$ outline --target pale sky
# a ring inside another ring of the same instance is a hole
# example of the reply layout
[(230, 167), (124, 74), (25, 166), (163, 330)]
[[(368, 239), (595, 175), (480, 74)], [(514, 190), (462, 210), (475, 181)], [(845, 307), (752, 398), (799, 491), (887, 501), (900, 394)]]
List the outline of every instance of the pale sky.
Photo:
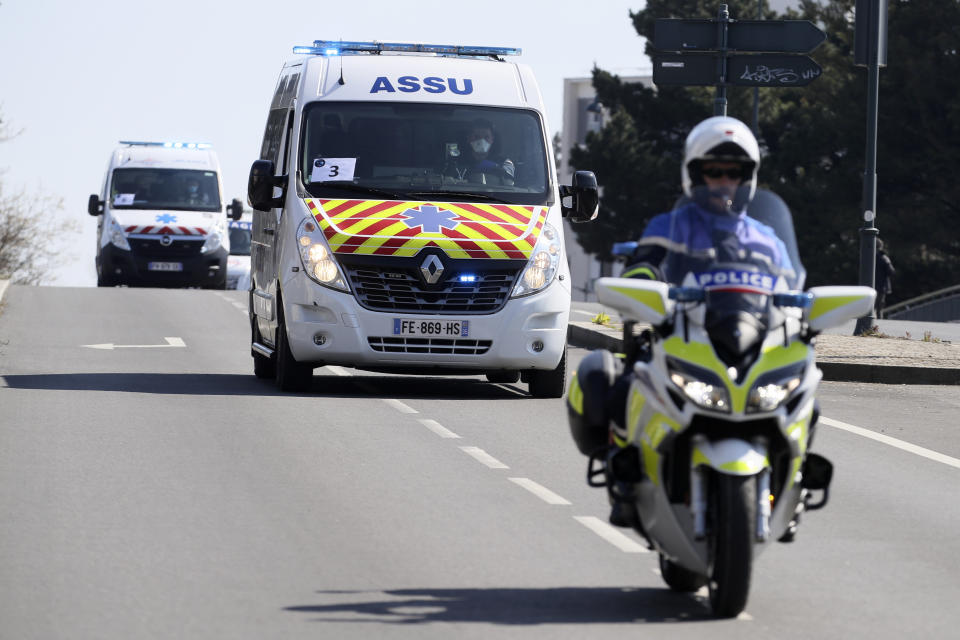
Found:
[(96, 219), (85, 212), (88, 195), (99, 192), (109, 155), (120, 139), (211, 142), (221, 161), (226, 201), (236, 196), (245, 202), (248, 169), (258, 154), (272, 92), (283, 61), (293, 58), (292, 47), (321, 39), (368, 40), (521, 47), (523, 54), (514, 60), (530, 65), (539, 81), (551, 133), (560, 130), (563, 79), (588, 76), (594, 64), (624, 76), (650, 70), (643, 42), (632, 27), (628, 11), (642, 9), (645, 1), (603, 0), (485, 0), (478, 2), (423, 0), (271, 0), (267, 2), (196, 0), (89, 0), (3, 0), (0, 6), (0, 113), (13, 130), (24, 130), (16, 139), (0, 144), (0, 177), (7, 193), (22, 187), (64, 198), (65, 211), (50, 218), (50, 233), (55, 235), (66, 217), (77, 221), (81, 229), (71, 242), (72, 254), (50, 284), (65, 286), (95, 286)]

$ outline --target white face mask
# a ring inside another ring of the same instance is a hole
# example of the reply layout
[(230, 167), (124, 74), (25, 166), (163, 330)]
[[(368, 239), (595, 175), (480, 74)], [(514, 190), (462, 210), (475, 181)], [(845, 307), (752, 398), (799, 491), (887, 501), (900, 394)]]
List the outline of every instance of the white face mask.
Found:
[(484, 138), (480, 138), (471, 142), (471, 146), (476, 153), (484, 154), (488, 152), (492, 144)]

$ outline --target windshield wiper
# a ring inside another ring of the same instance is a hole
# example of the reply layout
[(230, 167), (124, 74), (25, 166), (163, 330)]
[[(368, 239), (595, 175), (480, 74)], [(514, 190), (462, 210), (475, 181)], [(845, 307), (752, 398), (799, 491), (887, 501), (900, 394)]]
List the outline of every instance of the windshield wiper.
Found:
[(430, 190), (426, 191), (416, 191), (406, 192), (410, 196), (447, 196), (460, 197), (466, 199), (472, 199), (509, 204), (511, 203), (503, 199), (485, 194), (470, 192), (443, 190)]
[(329, 187), (342, 190), (373, 195), (377, 195), (392, 199), (403, 199), (403, 195), (379, 188), (356, 184), (350, 181), (324, 181), (324, 182), (309, 185), (312, 187)]

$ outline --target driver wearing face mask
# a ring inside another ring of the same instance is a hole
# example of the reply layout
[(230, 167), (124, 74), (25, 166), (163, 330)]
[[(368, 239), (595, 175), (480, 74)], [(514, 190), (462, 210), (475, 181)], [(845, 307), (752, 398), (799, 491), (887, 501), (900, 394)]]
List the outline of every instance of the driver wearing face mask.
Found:
[(467, 165), (463, 176), (467, 181), (487, 183), (487, 177), (494, 177), (497, 184), (510, 185), (514, 183), (515, 168), (514, 164), (510, 159), (501, 157), (496, 153), (497, 142), (493, 126), (487, 119), (477, 119), (473, 123), (467, 139), (468, 144)]

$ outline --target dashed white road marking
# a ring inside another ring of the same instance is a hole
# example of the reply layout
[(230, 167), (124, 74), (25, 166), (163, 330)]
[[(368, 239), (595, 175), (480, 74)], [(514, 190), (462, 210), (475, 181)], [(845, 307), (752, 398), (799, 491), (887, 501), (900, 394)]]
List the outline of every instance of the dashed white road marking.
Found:
[(649, 553), (647, 548), (624, 534), (609, 524), (594, 516), (574, 516), (574, 519), (582, 524), (605, 540), (618, 548), (625, 553)]
[(529, 491), (547, 503), (553, 505), (571, 505), (569, 501), (543, 486), (528, 478), (518, 477), (511, 477), (509, 480)]
[(482, 449), (477, 447), (466, 446), (459, 448), (479, 462), (492, 469), (508, 469), (509, 467), (487, 453)]
[(417, 410), (396, 399), (383, 398), (382, 401), (394, 408), (398, 411), (402, 413), (408, 414), (412, 414), (419, 413)]
[(420, 419), (419, 422), (439, 436), (443, 438), (459, 439), (460, 436), (446, 428), (436, 421), (431, 419)]
[(956, 468), (960, 468), (960, 459), (955, 458), (882, 434), (877, 433), (863, 428), (826, 417), (821, 416), (819, 421), (824, 424), (850, 432), (900, 449)]
[(246, 304), (241, 303), (237, 302), (232, 302), (233, 306), (247, 313), (248, 309), (248, 308)]
[(332, 365), (328, 365), (324, 368), (326, 368), (336, 375), (339, 376), (350, 376), (351, 374), (341, 367)]

